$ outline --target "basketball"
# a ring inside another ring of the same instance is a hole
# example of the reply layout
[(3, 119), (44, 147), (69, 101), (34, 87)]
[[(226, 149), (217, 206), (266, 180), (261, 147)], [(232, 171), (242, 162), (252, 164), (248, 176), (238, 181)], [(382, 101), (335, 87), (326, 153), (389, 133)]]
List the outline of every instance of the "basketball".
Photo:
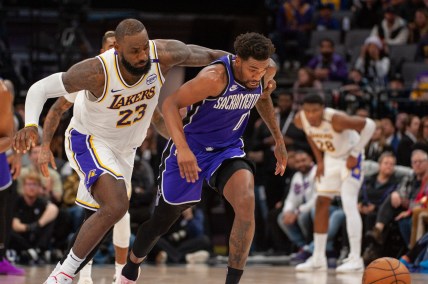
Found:
[(363, 275), (363, 284), (407, 284), (411, 283), (411, 278), (408, 269), (398, 260), (394, 258), (384, 257), (375, 260), (368, 265)]

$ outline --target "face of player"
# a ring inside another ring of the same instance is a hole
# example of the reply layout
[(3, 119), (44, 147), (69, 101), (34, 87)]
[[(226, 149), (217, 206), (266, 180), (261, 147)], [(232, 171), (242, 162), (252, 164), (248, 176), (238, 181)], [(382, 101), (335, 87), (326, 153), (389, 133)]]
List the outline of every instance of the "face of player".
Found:
[(106, 38), (106, 40), (102, 47), (100, 51), (100, 53), (102, 53), (114, 47), (116, 40), (114, 36), (113, 36)]
[(248, 89), (256, 89), (259, 85), (261, 80), (265, 74), (269, 66), (270, 59), (264, 60), (257, 60), (251, 57), (247, 60), (244, 60), (238, 56), (235, 61), (235, 78)]
[(320, 104), (314, 103), (304, 103), (302, 106), (302, 110), (303, 110), (307, 119), (311, 126), (315, 126), (316, 127), (320, 125), (322, 121), (324, 106)]
[(149, 51), (149, 39), (146, 30), (144, 30), (137, 34), (130, 36), (126, 36), (120, 41), (116, 41), (115, 48), (119, 55), (119, 59), (124, 68), (130, 73), (135, 76), (141, 76), (145, 74), (150, 70), (151, 66), (150, 56)]

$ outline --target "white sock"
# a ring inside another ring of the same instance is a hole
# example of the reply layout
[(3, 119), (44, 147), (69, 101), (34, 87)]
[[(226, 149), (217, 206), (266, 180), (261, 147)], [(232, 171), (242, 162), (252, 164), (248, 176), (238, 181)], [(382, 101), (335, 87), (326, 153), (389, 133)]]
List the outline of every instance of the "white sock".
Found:
[(77, 257), (74, 253), (72, 249), (71, 248), (70, 252), (61, 267), (61, 271), (74, 278), (76, 276), (76, 272), (79, 267), (84, 260)]
[(349, 237), (350, 251), (348, 258), (360, 258), (361, 256), (361, 236), (355, 236), (353, 237)]
[(91, 260), (80, 270), (79, 275), (79, 279), (86, 278), (91, 278), (91, 274), (92, 268), (93, 260)]
[(125, 265), (126, 264), (120, 264), (116, 262), (115, 263), (115, 271), (116, 279), (120, 278), (120, 276), (122, 272), (122, 270)]
[(327, 238), (327, 233), (322, 234), (316, 233), (314, 233), (314, 247), (313, 258), (316, 259), (321, 259), (325, 258)]

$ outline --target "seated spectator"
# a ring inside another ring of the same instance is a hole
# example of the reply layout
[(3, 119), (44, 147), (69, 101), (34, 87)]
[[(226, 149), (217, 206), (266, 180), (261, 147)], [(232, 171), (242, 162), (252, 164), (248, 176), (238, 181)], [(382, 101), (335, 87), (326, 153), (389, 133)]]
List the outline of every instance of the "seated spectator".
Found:
[(320, 41), (319, 50), (321, 54), (317, 55), (310, 60), (307, 66), (314, 70), (316, 80), (317, 79), (323, 81), (327, 80), (332, 81), (342, 81), (346, 80), (347, 76), (347, 65), (345, 59), (339, 55), (335, 53), (334, 46), (334, 42), (327, 38)]
[(22, 196), (18, 198), (12, 224), (13, 231), (11, 237), (11, 248), (17, 251), (22, 261), (28, 261), (37, 263), (44, 260), (44, 254), (49, 248), (52, 236), (56, 218), (58, 214), (58, 207), (49, 201), (41, 198), (42, 184), (39, 174), (30, 172), (30, 173), (22, 177), (23, 187)]
[(315, 22), (316, 24), (316, 29), (319, 30), (340, 30), (341, 27), (339, 22), (336, 18), (332, 17), (332, 13), (334, 9), (334, 5), (330, 3), (326, 3), (328, 4), (321, 4), (318, 9), (319, 9), (319, 15)]
[[(382, 153), (389, 151), (393, 151), (392, 147), (386, 143), (386, 137), (385, 137), (383, 129), (379, 120), (375, 120), (376, 126), (375, 132), (374, 133), (372, 137), (366, 146), (365, 152), (365, 156), (367, 160), (379, 161), (378, 160)], [(391, 154), (394, 156), (394, 166), (395, 164), (395, 155)]]
[(315, 74), (313, 70), (307, 67), (299, 68), (297, 79), (293, 86), (294, 96), (294, 107), (293, 105), (294, 110), (300, 109), (303, 99), (307, 94), (313, 93), (317, 93), (324, 98), (324, 94), (322, 91), (322, 86), (321, 82), (316, 79)]
[(28, 174), (29, 172), (33, 172), (38, 174), (42, 182), (42, 192), (40, 197), (44, 198), (53, 202), (56, 204), (60, 204), (62, 200), (63, 190), (61, 178), (57, 170), (53, 169), (49, 167), (49, 177), (44, 177), (41, 172), (38, 164), (38, 160), (41, 149), (41, 146), (37, 145), (39, 146), (32, 147), (30, 151), (30, 165), (21, 169), (21, 173), (18, 179), (18, 192), (22, 193), (23, 187), (23, 182), (22, 178)]
[[(203, 263), (207, 261), (210, 255), (211, 247), (211, 241), (205, 233), (204, 226), (204, 215), (202, 209), (195, 207), (189, 208), (183, 211), (181, 216), (174, 224), (166, 234), (159, 239), (156, 249), (165, 252), (167, 257), (167, 261), (173, 263)], [(162, 253), (158, 253), (158, 255), (162, 255)], [(158, 256), (157, 262), (159, 262), (159, 258)]]
[(371, 36), (366, 39), (364, 45), (362, 46), (360, 54), (355, 64), (355, 69), (359, 70), (367, 80), (371, 83), (375, 83), (378, 85), (383, 86), (386, 78), (390, 69), (390, 60), (384, 51), (382, 42), (377, 36)]
[[(280, 5), (277, 13), (276, 24), (276, 30), (271, 36), (273, 42), (277, 50), (277, 56), (278, 54), (281, 68), (286, 60), (295, 59), (300, 62), (303, 58), (305, 48), (307, 48), (309, 43), (309, 33), (312, 29), (313, 8), (305, 0), (286, 0), (283, 5)], [(296, 41), (297, 44), (293, 50), (287, 50), (287, 44), (291, 41)]]
[(403, 166), (410, 167), (410, 159), (412, 146), (417, 142), (417, 137), (420, 125), (420, 118), (415, 115), (409, 115), (406, 124), (406, 130), (404, 134), (401, 139), (397, 149), (397, 164)]
[(415, 15), (414, 22), (410, 23), (409, 26), (409, 43), (417, 43), (424, 37), (428, 34), (428, 11), (425, 7), (424, 9), (420, 9), (416, 10)]
[(400, 262), (404, 264), (410, 272), (428, 273), (428, 256), (427, 252), (428, 248), (428, 232), (421, 237), (417, 243), (404, 255), (400, 258)]
[(395, 154), (397, 151), (398, 145), (402, 135), (399, 131), (396, 131), (396, 129), (392, 120), (393, 119), (389, 117), (385, 117), (381, 119), (381, 124), (383, 132), (386, 138), (386, 144), (391, 146)]
[(424, 71), (417, 75), (417, 76), (414, 83), (413, 84), (413, 91), (411, 92), (410, 99), (415, 100), (425, 101), (428, 100), (428, 71)]
[(427, 232), (426, 227), (428, 224), (428, 167), (423, 177), (420, 189), (416, 197), (414, 202), (414, 206), (411, 210), (412, 218), (412, 225), (410, 243), (410, 248), (413, 248), (417, 241)]
[(298, 151), (295, 155), (295, 164), (297, 171), (293, 176), (288, 194), (283, 207), (282, 211), (278, 216), (277, 221), (279, 226), (287, 236), (292, 243), (302, 251), (304, 246), (308, 244), (311, 236), (311, 210), (315, 205), (316, 196), (315, 183), (316, 166), (313, 161), (310, 155), (302, 151)]
[(428, 35), (424, 35), (426, 36), (422, 37), (418, 43), (418, 44), (415, 57), (415, 61), (419, 62), (423, 62), (428, 63)]
[(359, 1), (360, 5), (355, 7), (355, 11), (353, 15), (353, 26), (358, 29), (371, 29), (380, 22), (379, 21), (382, 17), (382, 5), (380, 0), (368, 0), (364, 1)]
[(400, 17), (397, 13), (397, 10), (390, 6), (384, 10), (384, 17), (381, 23), (377, 25), (372, 29), (371, 36), (376, 36), (380, 38), (385, 45), (393, 45), (406, 44), (408, 40), (409, 32), (405, 20)]
[(413, 145), (413, 149), (421, 149), (428, 153), (428, 116), (425, 116), (421, 118), (420, 128), (419, 126), (419, 128), (417, 138), (417, 142)]
[(398, 221), (401, 235), (406, 244), (409, 245), (410, 239), (411, 227), (410, 223), (411, 219), (411, 209), (415, 206), (415, 202), (417, 195), (420, 191), (422, 179), (428, 167), (428, 155), (426, 152), (419, 150), (412, 151), (412, 167), (414, 174), (410, 177), (404, 177), (401, 182), (397, 190), (391, 193), (391, 195), (387, 197), (380, 207), (376, 219), (376, 223), (373, 229), (365, 234), (379, 244), (383, 244), (385, 239), (383, 232), (386, 225), (389, 225), (393, 220)]
[(365, 179), (359, 194), (358, 206), (363, 222), (363, 231), (365, 232), (368, 228), (372, 228), (375, 224), (376, 215), (380, 206), (383, 202), (396, 188), (399, 183), (398, 179), (394, 174), (396, 159), (392, 152), (383, 152), (378, 159), (379, 165), (379, 172), (376, 174), (365, 178)]
[(64, 192), (62, 201), (62, 205), (68, 214), (69, 214), (72, 227), (71, 230), (73, 233), (76, 232), (79, 227), (83, 222), (85, 213), (83, 207), (76, 204), (75, 202), (80, 181), (78, 174), (73, 170), (71, 175), (66, 178), (64, 182)]

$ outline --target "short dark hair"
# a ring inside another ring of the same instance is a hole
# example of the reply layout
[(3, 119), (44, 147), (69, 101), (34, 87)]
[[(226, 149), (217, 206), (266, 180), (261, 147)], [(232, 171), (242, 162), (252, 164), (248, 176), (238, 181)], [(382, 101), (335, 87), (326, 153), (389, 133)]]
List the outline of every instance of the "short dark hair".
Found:
[(145, 26), (139, 21), (135, 19), (126, 19), (122, 21), (121, 21), (116, 28), (115, 33), (116, 40), (119, 41), (123, 40), (125, 36), (135, 35), (135, 34), (139, 33), (144, 30), (145, 30)]
[(394, 153), (390, 151), (386, 151), (384, 152), (380, 155), (378, 159), (378, 163), (381, 163), (383, 159), (387, 157), (391, 157), (394, 158), (394, 159), (396, 163), (396, 157)]
[(328, 38), (322, 38), (319, 43), (319, 46), (321, 46), (323, 42), (327, 42), (330, 43), (333, 48), (335, 45), (334, 41), (332, 39)]
[(103, 35), (102, 40), (102, 46), (104, 46), (105, 42), (106, 44), (107, 39), (111, 37), (115, 37), (115, 32), (113, 31), (108, 31)]
[(250, 32), (251, 33), (240, 34), (236, 39), (234, 43), (234, 47), (236, 55), (245, 60), (249, 59), (251, 57), (257, 60), (267, 60), (275, 52), (275, 48), (273, 44), (270, 39), (258, 33)]
[(325, 102), (323, 98), (318, 94), (307, 94), (303, 99), (303, 104), (319, 104), (323, 106), (325, 105)]

